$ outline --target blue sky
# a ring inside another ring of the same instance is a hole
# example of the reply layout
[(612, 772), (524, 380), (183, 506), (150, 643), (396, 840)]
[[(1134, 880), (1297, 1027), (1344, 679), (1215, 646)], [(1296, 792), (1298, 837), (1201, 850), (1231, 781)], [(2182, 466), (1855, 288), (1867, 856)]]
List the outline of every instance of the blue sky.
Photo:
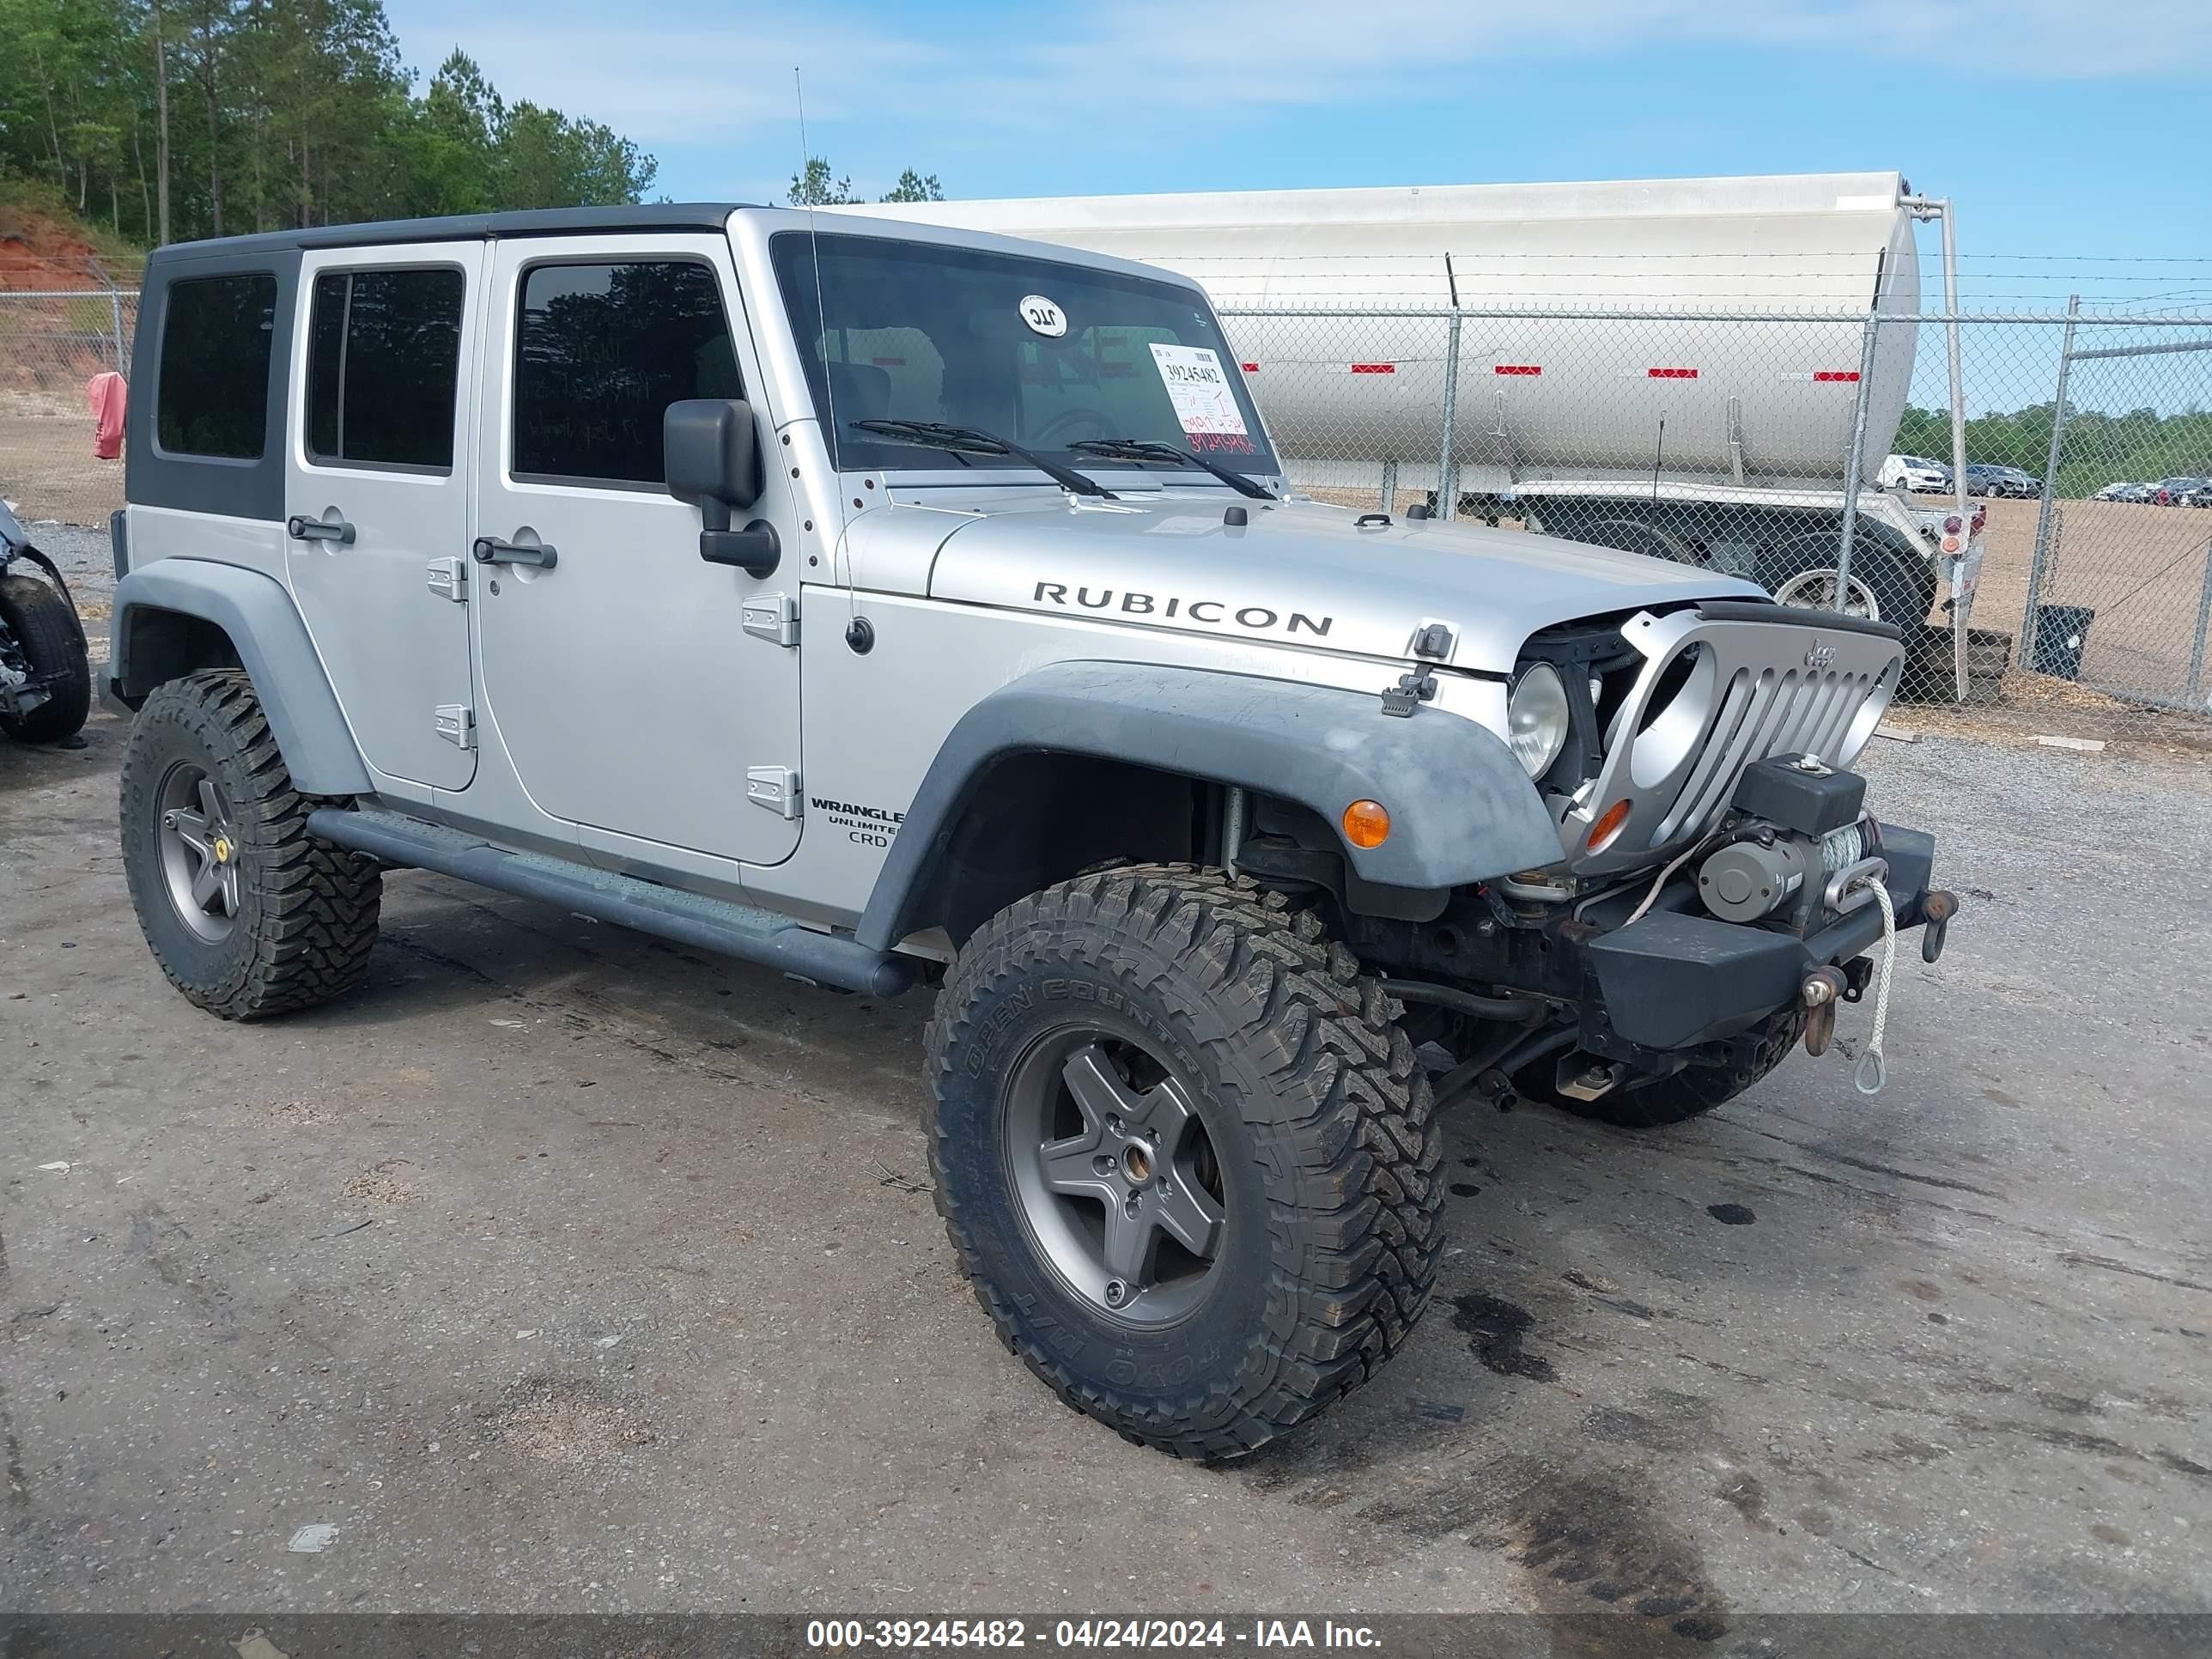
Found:
[(620, 11), (567, 1), (386, 0), (405, 57), (426, 74), (454, 44), (472, 52), (502, 91), (609, 122), (659, 157), (658, 189), (673, 197), (779, 199), (801, 155), (791, 69), (803, 65), (811, 148), (873, 197), (906, 166), (939, 174), (952, 197), (1347, 185), (1515, 181), (1900, 168), (1919, 190), (1957, 200), (1971, 303), (2026, 309), (2084, 288), (2093, 301), (2212, 305), (2212, 19), (2203, 0), (1135, 0), (1104, 6), (708, 3), (708, 0), (639, 0)]

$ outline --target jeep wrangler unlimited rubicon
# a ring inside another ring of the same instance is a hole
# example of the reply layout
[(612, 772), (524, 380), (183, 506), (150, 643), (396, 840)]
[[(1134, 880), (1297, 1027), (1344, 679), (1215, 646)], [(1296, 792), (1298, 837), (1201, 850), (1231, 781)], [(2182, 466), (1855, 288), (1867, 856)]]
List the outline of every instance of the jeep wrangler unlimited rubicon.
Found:
[(1403, 1342), (1429, 1297), (1441, 1249), (1438, 1103), (1524, 1097), (1619, 1124), (1677, 1121), (1741, 1093), (1802, 1041), (1819, 1053), (1889, 928), (1921, 927), (1932, 961), (1954, 901), (1931, 888), (1932, 837), (1875, 821), (1850, 772), (1901, 672), (1894, 628), (1776, 605), (1747, 584), (1622, 552), (1331, 507), (1293, 495), (1202, 290), (1153, 268), (993, 236), (744, 207), (656, 205), (313, 229), (162, 248), (147, 270), (113, 619), (112, 691), (136, 710), (120, 793), (128, 885), (155, 958), (186, 998), (230, 1019), (298, 1010), (354, 986), (369, 962), (384, 872), (412, 866), (457, 876), (855, 993), (937, 988), (926, 1044), (936, 1200), (962, 1264), (1006, 1345), (1070, 1403), (1134, 1439), (1186, 1455), (1245, 1452), (1361, 1383)]

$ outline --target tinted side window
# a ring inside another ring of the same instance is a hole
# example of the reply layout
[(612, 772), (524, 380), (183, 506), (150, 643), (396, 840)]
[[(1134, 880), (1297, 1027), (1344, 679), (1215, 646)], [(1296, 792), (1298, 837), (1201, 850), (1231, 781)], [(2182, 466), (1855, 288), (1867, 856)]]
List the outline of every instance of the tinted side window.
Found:
[(552, 264), (533, 267), (524, 274), (517, 336), (513, 471), (519, 475), (651, 484), (665, 483), (661, 422), (667, 405), (678, 400), (742, 396), (730, 331), (714, 270), (695, 261), (664, 260), (603, 264)]
[(276, 289), (274, 275), (248, 274), (177, 281), (168, 288), (160, 362), (156, 434), (161, 448), (174, 453), (246, 459), (260, 458), (266, 438), (269, 376)]
[(310, 331), (307, 425), (309, 453), (320, 460), (447, 470), (451, 467), (465, 278), (455, 269), (328, 272), (316, 280)]

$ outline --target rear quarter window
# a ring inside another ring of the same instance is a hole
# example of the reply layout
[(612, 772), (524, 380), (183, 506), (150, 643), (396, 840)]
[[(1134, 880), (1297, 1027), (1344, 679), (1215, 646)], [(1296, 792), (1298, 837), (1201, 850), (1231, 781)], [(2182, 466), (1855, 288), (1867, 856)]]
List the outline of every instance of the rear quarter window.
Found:
[(168, 286), (161, 349), (155, 427), (159, 447), (169, 453), (229, 459), (257, 459), (265, 450), (269, 410), (269, 381), (277, 286), (274, 274), (249, 273), (180, 280)]

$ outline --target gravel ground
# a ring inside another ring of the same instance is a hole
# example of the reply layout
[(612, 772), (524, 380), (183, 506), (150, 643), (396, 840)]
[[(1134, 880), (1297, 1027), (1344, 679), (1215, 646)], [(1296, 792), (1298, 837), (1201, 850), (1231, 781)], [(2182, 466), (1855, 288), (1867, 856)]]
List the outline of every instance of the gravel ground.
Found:
[[(393, 877), (370, 982), (343, 1005), (261, 1027), (213, 1022), (169, 990), (138, 939), (113, 850), (119, 724), (97, 713), (80, 753), (0, 751), (0, 1422), (8, 1472), (0, 1580), (18, 1610), (267, 1609), (1230, 1610), (1243, 1608), (1616, 1610), (1623, 1632), (1712, 1632), (1747, 1613), (1813, 1609), (2212, 1611), (2212, 1157), (2206, 1137), (2208, 772), (1932, 738), (1871, 753), (1878, 810), (1942, 835), (1942, 875), (1967, 901), (1941, 964), (1900, 963), (1887, 1094), (1860, 1099), (1843, 1057), (1803, 1058), (1705, 1121), (1638, 1136), (1533, 1109), (1450, 1120), (1453, 1250), (1427, 1321), (1376, 1384), (1261, 1455), (1219, 1469), (1176, 1464), (1066, 1412), (998, 1346), (957, 1275), (931, 1208), (916, 1109), (921, 1002), (841, 998), (433, 877)], [(337, 1529), (320, 1554), (287, 1547), (314, 1524)]]

